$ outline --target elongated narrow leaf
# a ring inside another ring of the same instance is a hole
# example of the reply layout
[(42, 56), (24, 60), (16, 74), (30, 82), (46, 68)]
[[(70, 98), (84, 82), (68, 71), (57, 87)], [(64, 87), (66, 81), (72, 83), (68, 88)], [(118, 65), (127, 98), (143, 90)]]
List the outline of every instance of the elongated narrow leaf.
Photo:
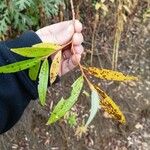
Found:
[(61, 49), (61, 46), (56, 44), (46, 43), (38, 43), (40, 44), (36, 44), (31, 47), (19, 48), (15, 48), (10, 50), (13, 51), (13, 52), (26, 57), (38, 57), (50, 55), (54, 53), (58, 50)]
[(42, 48), (48, 48), (58, 50), (62, 48), (61, 46), (56, 44), (50, 43), (38, 43), (40, 44), (36, 44), (31, 47)]
[(61, 64), (61, 59), (62, 53), (60, 50), (55, 56), (51, 65), (50, 72), (50, 82), (51, 84), (55, 81), (58, 74), (60, 70)]
[(11, 49), (11, 51), (20, 55), (27, 57), (40, 57), (50, 55), (56, 52), (58, 50), (54, 48), (49, 48), (35, 47), (26, 47), (24, 48), (19, 48)]
[(41, 62), (38, 63), (34, 66), (29, 69), (29, 76), (31, 79), (31, 80), (35, 81), (37, 78), (39, 71)]
[(100, 96), (99, 95), (96, 89), (94, 90), (93, 88), (91, 95), (91, 106), (90, 115), (87, 121), (85, 126), (88, 126), (94, 118), (95, 117), (98, 110), (100, 106), (99, 105)]
[(40, 61), (41, 61), (42, 58), (33, 58), (35, 59), (30, 59), (14, 63), (0, 67), (0, 73), (13, 73), (21, 71), (29, 68), (35, 65)]
[(48, 81), (49, 67), (48, 61), (49, 60), (45, 59), (41, 67), (41, 69), (39, 75), (39, 81), (38, 88), (39, 98), (42, 105), (44, 106), (46, 102), (46, 95), (47, 91)]
[(137, 80), (137, 77), (125, 75), (123, 73), (111, 70), (104, 69), (100, 69), (95, 67), (87, 67), (89, 68), (84, 68), (88, 73), (98, 78), (109, 80), (121, 81), (136, 80)]
[(84, 80), (82, 76), (78, 78), (72, 85), (72, 89), (70, 97), (66, 99), (62, 98), (55, 107), (47, 123), (47, 124), (51, 124), (55, 122), (65, 115), (66, 113), (67, 112), (72, 108), (76, 101), (77, 101), (80, 94), (81, 90), (82, 89)]
[(121, 123), (124, 124), (126, 121), (125, 117), (121, 111), (118, 105), (116, 105), (114, 101), (102, 90), (98, 87), (96, 85), (95, 87), (100, 95), (101, 96), (100, 105), (102, 109), (106, 112), (113, 118), (117, 120)]

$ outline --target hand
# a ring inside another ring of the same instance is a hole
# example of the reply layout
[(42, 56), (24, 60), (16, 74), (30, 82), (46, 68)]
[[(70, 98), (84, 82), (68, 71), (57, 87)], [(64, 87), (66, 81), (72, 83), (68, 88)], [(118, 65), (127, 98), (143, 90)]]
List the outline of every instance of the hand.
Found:
[[(71, 46), (67, 47), (66, 49), (62, 50), (62, 57), (63, 55), (61, 67), (59, 75), (61, 76), (65, 74), (76, 67), (81, 59), (81, 54), (82, 54), (84, 49), (83, 48), (82, 44), (83, 40), (83, 36), (81, 33), (82, 29), (82, 25), (77, 19), (74, 26), (73, 21), (66, 21), (51, 25), (38, 30), (36, 33), (40, 38), (43, 41), (41, 42), (46, 42), (55, 43), (61, 45), (67, 44), (72, 39), (74, 49), (75, 55), (71, 49)], [(54, 58), (54, 54), (50, 57), (53, 59)]]

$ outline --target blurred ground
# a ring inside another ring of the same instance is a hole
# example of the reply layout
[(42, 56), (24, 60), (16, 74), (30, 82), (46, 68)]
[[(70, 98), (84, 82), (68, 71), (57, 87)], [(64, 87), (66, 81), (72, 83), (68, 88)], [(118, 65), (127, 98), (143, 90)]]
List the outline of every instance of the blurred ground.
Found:
[[(102, 86), (105, 90), (114, 100), (118, 104), (125, 115), (127, 120), (127, 124), (122, 126), (115, 121), (110, 119), (106, 119), (102, 111), (100, 111), (92, 123), (89, 132), (80, 139), (77, 139), (75, 135), (75, 129), (68, 126), (65, 122), (61, 121), (52, 126), (45, 126), (48, 116), (48, 111), (54, 101), (54, 104), (62, 95), (67, 96), (69, 88), (72, 83), (79, 73), (78, 68), (62, 78), (61, 83), (57, 84), (49, 89), (48, 102), (49, 100), (49, 108), (44, 109), (39, 106), (37, 102), (32, 101), (26, 110), (22, 118), (15, 127), (5, 134), (0, 136), (0, 150), (64, 150), (62, 149), (69, 150), (150, 150), (150, 20), (147, 20), (144, 24), (142, 21), (142, 14), (145, 7), (144, 3), (140, 2), (133, 16), (130, 16), (130, 20), (126, 26), (122, 38), (119, 56), (119, 63), (118, 61), (119, 70), (125, 73), (134, 75), (140, 78), (139, 82), (122, 83), (106, 82), (98, 80), (94, 78), (90, 79), (94, 82)], [(111, 59), (114, 35), (114, 20), (110, 19), (113, 16), (108, 16), (107, 22), (101, 21), (98, 27), (96, 35), (96, 47), (99, 52), (98, 56), (94, 55), (94, 66), (99, 66), (98, 57), (99, 56), (101, 61), (101, 66), (105, 68), (111, 68)], [(86, 54), (83, 59), (83, 64), (88, 65), (90, 58), (90, 54), (92, 27), (93, 12), (89, 5), (85, 1), (84, 8), (81, 8), (81, 17), (84, 27), (84, 31), (83, 31), (85, 39), (84, 45)], [(77, 111), (78, 117), (85, 119), (89, 111), (90, 103), (89, 99), (82, 93), (77, 105), (74, 107), (74, 111)], [(88, 13), (88, 17), (84, 16)], [(88, 91), (87, 87), (84, 88)]]

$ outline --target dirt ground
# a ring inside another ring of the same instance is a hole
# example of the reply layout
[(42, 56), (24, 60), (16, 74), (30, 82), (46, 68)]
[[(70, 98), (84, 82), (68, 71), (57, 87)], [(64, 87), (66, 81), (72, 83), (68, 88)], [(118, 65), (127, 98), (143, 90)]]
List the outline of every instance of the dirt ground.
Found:
[[(127, 121), (126, 125), (120, 125), (114, 120), (106, 118), (102, 111), (100, 111), (90, 126), (89, 132), (80, 139), (75, 136), (75, 128), (71, 128), (65, 121), (61, 121), (51, 126), (46, 126), (45, 124), (48, 118), (49, 112), (53, 103), (56, 103), (62, 95), (67, 96), (70, 89), (70, 85), (79, 74), (79, 70), (77, 69), (68, 74), (61, 79), (61, 82), (49, 88), (48, 101), (49, 104), (47, 108), (41, 108), (37, 101), (32, 101), (24, 113), (20, 121), (9, 131), (3, 135), (0, 136), (0, 150), (150, 150), (150, 20), (147, 20), (144, 24), (142, 21), (142, 14), (145, 7), (145, 2), (140, 2), (135, 11), (134, 15), (130, 17), (129, 21), (125, 27), (125, 30), (122, 37), (119, 55), (118, 70), (128, 74), (131, 74), (139, 77), (139, 81), (135, 82), (123, 83), (103, 81), (92, 78), (90, 79), (97, 84), (102, 86), (104, 90), (108, 93), (120, 107), (126, 117)], [(98, 57), (101, 59), (101, 67), (107, 68), (111, 68), (111, 59), (114, 35), (114, 20), (109, 18), (113, 16), (108, 16), (107, 21), (100, 21), (97, 30), (95, 44), (96, 42), (96, 48), (99, 52), (98, 56), (94, 54), (94, 66), (99, 66)], [(89, 65), (90, 55), (93, 13), (91, 9), (87, 3), (84, 3), (84, 10), (82, 7), (80, 13), (83, 14), (81, 18), (84, 28), (83, 32), (85, 39), (84, 45), (85, 49), (85, 54), (82, 61), (84, 65)], [(89, 99), (82, 93), (77, 105), (73, 108), (78, 113), (78, 118), (87, 118), (87, 114), (89, 113), (90, 103)], [(88, 12), (89, 17), (85, 17)], [(84, 88), (88, 91), (87, 87)]]

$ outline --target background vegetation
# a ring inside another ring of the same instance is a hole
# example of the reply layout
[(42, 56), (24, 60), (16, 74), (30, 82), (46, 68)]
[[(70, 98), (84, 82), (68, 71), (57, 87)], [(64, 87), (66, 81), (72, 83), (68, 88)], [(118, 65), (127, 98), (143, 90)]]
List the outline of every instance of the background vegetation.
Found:
[[(0, 149), (8, 150), (11, 149), (46, 149), (57, 149), (86, 150), (91, 149), (98, 150), (102, 149), (111, 150), (115, 149), (148, 150), (150, 146), (150, 101), (149, 97), (150, 83), (150, 59), (150, 7), (149, 0), (105, 0), (98, 1), (94, 0), (74, 0), (75, 5), (76, 17), (80, 19), (83, 23), (84, 28), (83, 32), (85, 39), (84, 45), (85, 49), (85, 52), (83, 56), (83, 64), (88, 65), (92, 64), (95, 66), (103, 68), (113, 68), (129, 74), (134, 74), (142, 79), (137, 83), (131, 81), (129, 84), (109, 82), (106, 83), (97, 81), (95, 78), (90, 79), (102, 86), (116, 101), (116, 103), (120, 105), (127, 119), (127, 123), (125, 126), (121, 126), (113, 120), (107, 118), (108, 116), (102, 112), (99, 112), (99, 116), (95, 118), (93, 125), (91, 125), (90, 132), (79, 140), (74, 135), (75, 131), (74, 126), (78, 125), (74, 123), (72, 128), (65, 124), (71, 120), (71, 125), (74, 120), (78, 123), (81, 123), (81, 117), (84, 121), (89, 113), (89, 109), (87, 108), (90, 104), (85, 92), (81, 95), (81, 99), (78, 103), (72, 110), (73, 117), (69, 120), (60, 121), (59, 123), (49, 127), (45, 125), (48, 113), (55, 101), (61, 97), (63, 93), (67, 94), (71, 84), (78, 74), (78, 69), (62, 78), (61, 84), (50, 87), (48, 96), (49, 104), (47, 108), (43, 110), (36, 102), (31, 103), (29, 107), (26, 111), (21, 121), (11, 130), (4, 135), (0, 137)], [(8, 39), (14, 37), (24, 31), (31, 29), (36, 30), (41, 27), (49, 24), (65, 20), (71, 19), (71, 14), (70, 5), (68, 0), (61, 1), (57, 0), (1, 0), (0, 3), (0, 39)]]
[(7, 36), (13, 36), (21, 32), (21, 31), (25, 31), (31, 29), (37, 30), (39, 28), (45, 25), (46, 21), (47, 18), (58, 14), (59, 7), (58, 6), (59, 4), (63, 2), (64, 1), (58, 0), (15, 0), (1, 0), (0, 3), (0, 38), (4, 38)]

